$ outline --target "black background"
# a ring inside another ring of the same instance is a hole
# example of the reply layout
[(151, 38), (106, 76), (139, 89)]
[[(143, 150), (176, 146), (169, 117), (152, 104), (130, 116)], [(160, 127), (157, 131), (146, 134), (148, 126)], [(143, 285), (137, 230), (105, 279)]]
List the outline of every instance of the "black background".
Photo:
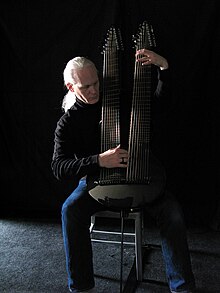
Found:
[[(43, 0), (33, 1), (21, 1), (3, 0), (0, 5), (1, 75), (1, 105), (0, 109), (1, 153), (1, 211), (6, 214), (19, 212), (42, 213), (59, 213), (61, 204), (71, 190), (71, 182), (59, 182), (53, 176), (50, 165), (53, 151), (54, 132), (57, 121), (61, 115), (61, 103), (64, 93), (62, 72), (68, 60), (78, 55), (87, 56), (95, 62), (100, 72), (102, 72), (102, 48), (105, 35), (111, 25), (120, 25), (125, 44), (125, 57), (123, 61), (124, 71), (129, 73), (132, 47), (131, 37), (137, 30), (139, 24), (146, 20), (152, 22), (156, 39), (158, 52), (169, 60), (172, 75), (172, 93), (169, 105), (165, 107), (163, 115), (158, 117), (159, 133), (158, 143), (159, 155), (167, 170), (167, 184), (183, 204), (187, 216), (192, 220), (196, 218), (206, 220), (213, 215), (218, 204), (219, 184), (219, 76), (219, 6), (218, 1), (142, 1), (103, 0), (95, 1), (47, 1)], [(128, 88), (130, 83), (128, 78)]]

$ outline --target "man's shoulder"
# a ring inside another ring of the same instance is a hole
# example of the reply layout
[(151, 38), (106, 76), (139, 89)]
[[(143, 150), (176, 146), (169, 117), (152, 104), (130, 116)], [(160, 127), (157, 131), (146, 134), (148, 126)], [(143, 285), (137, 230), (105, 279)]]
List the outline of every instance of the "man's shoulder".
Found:
[(78, 116), (76, 109), (75, 110), (74, 106), (73, 106), (64, 113), (63, 114), (59, 119), (58, 122), (59, 125), (63, 125), (72, 123), (75, 119), (77, 115)]

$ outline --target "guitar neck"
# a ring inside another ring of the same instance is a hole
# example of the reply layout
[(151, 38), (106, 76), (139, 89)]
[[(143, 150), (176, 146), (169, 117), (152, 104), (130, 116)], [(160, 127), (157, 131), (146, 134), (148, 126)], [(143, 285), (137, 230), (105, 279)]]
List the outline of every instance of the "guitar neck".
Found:
[(103, 152), (107, 149), (115, 147), (120, 143), (120, 92), (119, 69), (119, 61), (118, 52), (114, 47), (112, 50), (104, 53), (103, 78), (103, 93), (102, 116), (102, 135), (101, 148)]

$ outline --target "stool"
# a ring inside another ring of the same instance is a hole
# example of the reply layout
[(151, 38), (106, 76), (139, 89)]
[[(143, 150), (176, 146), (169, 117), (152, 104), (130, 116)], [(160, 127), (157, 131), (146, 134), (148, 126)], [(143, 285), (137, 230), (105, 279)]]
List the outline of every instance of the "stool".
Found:
[[(91, 234), (91, 241), (95, 242), (110, 243), (114, 243), (121, 244), (121, 288), (122, 286), (122, 273), (123, 253), (123, 245), (135, 245), (135, 257), (136, 271), (136, 275), (137, 281), (142, 281), (142, 245), (143, 223), (143, 213), (141, 209), (135, 210), (131, 209), (127, 211), (103, 211), (95, 213), (91, 218), (90, 232)], [(121, 232), (110, 231), (106, 231), (98, 230), (94, 229), (95, 223), (95, 217), (114, 218), (121, 218)], [(110, 240), (98, 239), (93, 238), (93, 233), (107, 234), (116, 235), (121, 235), (121, 241), (114, 241)], [(124, 232), (123, 222), (124, 218), (131, 219), (135, 221), (134, 229), (134, 233), (128, 233)], [(134, 236), (134, 241), (128, 242), (123, 242), (123, 235)]]

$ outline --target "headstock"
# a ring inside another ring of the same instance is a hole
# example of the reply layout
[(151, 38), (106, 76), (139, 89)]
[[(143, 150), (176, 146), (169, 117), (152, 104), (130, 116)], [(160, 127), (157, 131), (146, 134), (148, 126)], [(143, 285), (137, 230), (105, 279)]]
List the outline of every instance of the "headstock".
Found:
[(113, 26), (111, 27), (110, 27), (106, 35), (105, 42), (105, 44), (103, 46), (103, 52), (101, 53), (111, 52), (115, 50), (123, 50), (123, 46), (122, 42), (121, 33), (119, 29), (117, 29)]
[(154, 34), (152, 26), (145, 21), (139, 26), (139, 27), (138, 31), (136, 35), (137, 36), (133, 36), (133, 42), (134, 40), (136, 50), (143, 49), (141, 48), (151, 49), (154, 47), (156, 47), (156, 43)]

